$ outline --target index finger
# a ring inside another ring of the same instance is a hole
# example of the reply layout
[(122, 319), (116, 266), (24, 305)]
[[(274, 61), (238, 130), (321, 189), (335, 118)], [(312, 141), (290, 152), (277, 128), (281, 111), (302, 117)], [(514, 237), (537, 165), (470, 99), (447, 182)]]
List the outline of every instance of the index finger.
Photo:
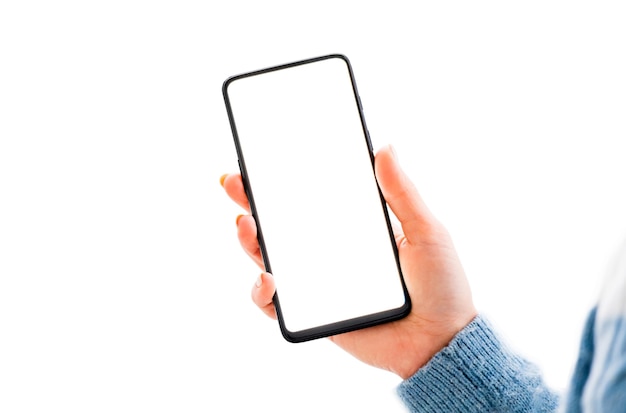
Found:
[(222, 184), (227, 194), (232, 200), (243, 208), (249, 213), (250, 211), (249, 201), (245, 192), (242, 180), (241, 175), (237, 173), (229, 174), (222, 180)]

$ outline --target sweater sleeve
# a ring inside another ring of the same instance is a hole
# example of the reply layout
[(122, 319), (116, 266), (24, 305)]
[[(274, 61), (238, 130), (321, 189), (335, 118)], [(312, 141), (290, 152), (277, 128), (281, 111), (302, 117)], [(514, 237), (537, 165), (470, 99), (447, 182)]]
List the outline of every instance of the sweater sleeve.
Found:
[(580, 394), (578, 406), (575, 400), (569, 403), (569, 411), (622, 413), (626, 412), (626, 242), (618, 251), (610, 266), (595, 314), (591, 315), (583, 340), (582, 349), (588, 348), (590, 352), (583, 360), (579, 360), (583, 374), (578, 374), (577, 380), (578, 367), (572, 382), (572, 388)]
[(496, 335), (489, 323), (480, 314), (467, 326), (443, 349), (411, 377), (400, 384), (397, 393), (411, 412), (461, 412), (465, 413), (480, 412), (555, 412), (558, 404), (558, 396), (547, 388), (537, 368), (508, 349)]

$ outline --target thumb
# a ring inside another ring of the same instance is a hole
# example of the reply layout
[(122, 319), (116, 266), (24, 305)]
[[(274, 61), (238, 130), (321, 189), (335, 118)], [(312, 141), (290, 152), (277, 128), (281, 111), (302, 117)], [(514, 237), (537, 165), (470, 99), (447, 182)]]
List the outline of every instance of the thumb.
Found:
[(408, 243), (414, 244), (431, 231), (433, 226), (436, 221), (420, 196), (416, 188), (401, 168), (394, 150), (389, 144), (378, 151), (375, 158), (375, 167), (376, 177), (384, 197), (393, 212), (399, 220)]

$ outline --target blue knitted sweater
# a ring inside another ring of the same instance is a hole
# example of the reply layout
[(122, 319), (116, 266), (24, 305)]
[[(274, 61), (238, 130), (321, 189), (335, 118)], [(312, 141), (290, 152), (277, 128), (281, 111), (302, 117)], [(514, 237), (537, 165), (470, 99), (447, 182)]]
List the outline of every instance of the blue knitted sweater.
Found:
[(626, 244), (614, 262), (597, 307), (592, 310), (585, 325), (577, 363), (568, 393), (565, 397), (560, 398), (546, 386), (537, 368), (506, 347), (483, 316), (478, 316), (424, 366), (399, 386), (398, 393), (411, 412), (461, 412), (465, 413), (482, 412), (516, 412), (615, 413), (626, 412)]

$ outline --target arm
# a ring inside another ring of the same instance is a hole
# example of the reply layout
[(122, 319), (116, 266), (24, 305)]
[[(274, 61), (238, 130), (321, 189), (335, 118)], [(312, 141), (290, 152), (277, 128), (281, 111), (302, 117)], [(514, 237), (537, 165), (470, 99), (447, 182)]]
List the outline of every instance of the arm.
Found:
[[(415, 412), (439, 411), (458, 412), (551, 412), (557, 407), (557, 397), (546, 388), (534, 367), (508, 350), (485, 320), (479, 316), (456, 336), (449, 345), (432, 358), (423, 368), (399, 386), (398, 393), (408, 407)], [(598, 306), (589, 313), (582, 334), (578, 358), (567, 394), (564, 400), (563, 413), (599, 412), (626, 413), (626, 243), (619, 251), (608, 274)], [(443, 388), (449, 391), (436, 391)]]
[(497, 336), (488, 322), (479, 315), (466, 327), (443, 349), (413, 376), (403, 382), (398, 389), (399, 395), (411, 412), (462, 412), (466, 413), (479, 412), (553, 412), (557, 409), (558, 397), (546, 387), (537, 368), (509, 350)]

